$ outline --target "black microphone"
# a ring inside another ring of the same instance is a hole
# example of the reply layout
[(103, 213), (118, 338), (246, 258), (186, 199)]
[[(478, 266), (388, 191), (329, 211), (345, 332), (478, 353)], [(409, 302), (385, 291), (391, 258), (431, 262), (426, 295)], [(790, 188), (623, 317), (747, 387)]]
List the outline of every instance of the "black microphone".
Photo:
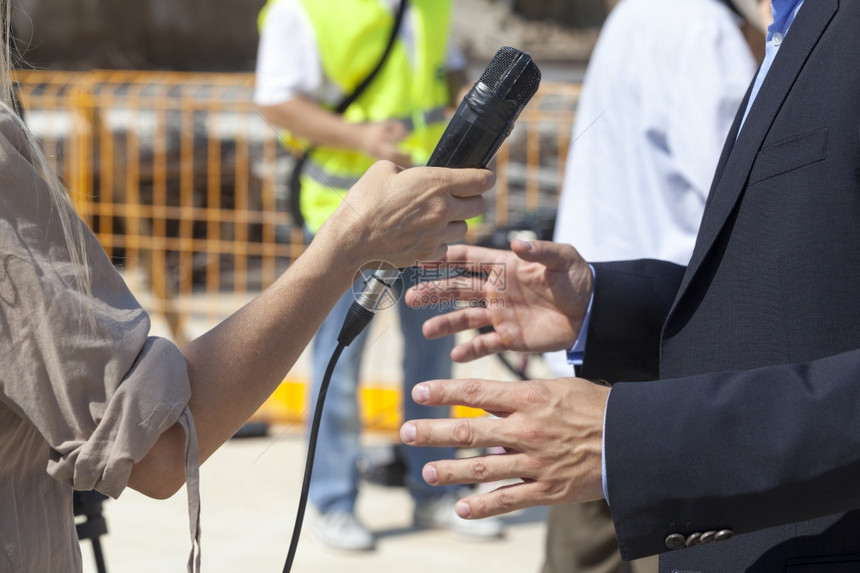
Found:
[[(504, 47), (498, 51), (480, 78), (465, 97), (447, 127), (428, 162), (428, 166), (456, 168), (485, 168), (510, 133), (520, 113), (539, 87), (541, 73), (528, 54), (509, 47)], [(295, 525), (283, 573), (290, 572), (296, 552), (307, 500), (322, 409), (332, 374), (341, 353), (369, 323), (381, 303), (386, 300), (401, 272), (397, 268), (377, 269), (366, 281), (350, 308), (338, 337), (338, 344), (330, 360), (322, 381), (312, 424), (308, 446), (308, 455)]]
[[(528, 54), (511, 47), (503, 47), (497, 52), (481, 76), (464, 98), (442, 136), (429, 160), (427, 165), (433, 167), (464, 168), (486, 168), (502, 144), (512, 131), (516, 119), (538, 89), (542, 73)], [(356, 337), (371, 319), (401, 273), (396, 269), (381, 269), (369, 276), (355, 299), (338, 340), (346, 346)]]
[(538, 89), (542, 73), (528, 54), (510, 47), (503, 47), (496, 54), (480, 78), (464, 98), (442, 136), (428, 162), (428, 166), (459, 168), (485, 168), (510, 133), (522, 110)]

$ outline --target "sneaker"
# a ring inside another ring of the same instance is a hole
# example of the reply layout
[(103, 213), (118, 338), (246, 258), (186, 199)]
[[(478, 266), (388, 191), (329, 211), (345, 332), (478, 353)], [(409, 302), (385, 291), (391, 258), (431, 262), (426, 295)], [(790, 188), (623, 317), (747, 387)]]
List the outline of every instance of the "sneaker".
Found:
[(369, 530), (351, 513), (343, 511), (332, 511), (316, 516), (312, 523), (312, 530), (316, 537), (326, 545), (336, 549), (350, 551), (367, 551), (375, 548), (375, 539)]
[(458, 516), (454, 509), (456, 502), (463, 496), (456, 492), (445, 493), (440, 497), (416, 503), (413, 516), (414, 526), (421, 528), (444, 529), (466, 537), (481, 539), (487, 539), (502, 538), (504, 531), (502, 521), (498, 518), (489, 518), (470, 520), (463, 519)]

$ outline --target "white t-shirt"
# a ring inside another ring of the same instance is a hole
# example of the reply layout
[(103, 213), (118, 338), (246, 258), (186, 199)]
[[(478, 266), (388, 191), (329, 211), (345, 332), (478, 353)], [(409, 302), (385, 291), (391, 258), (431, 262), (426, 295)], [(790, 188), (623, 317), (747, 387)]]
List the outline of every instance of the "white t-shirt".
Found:
[[(692, 253), (709, 189), (726, 136), (756, 70), (756, 63), (739, 26), (741, 21), (727, 6), (716, 0), (624, 0), (610, 13), (591, 58), (578, 107), (557, 216), (554, 241), (574, 245), (588, 262), (652, 258), (687, 264)], [(558, 376), (571, 375), (566, 352), (544, 353), (544, 359)]]
[[(320, 55), (312, 23), (298, 0), (280, 0), (269, 7), (261, 33), (258, 50), (256, 70), (255, 103), (262, 106), (275, 105), (300, 95), (316, 101), (335, 102), (344, 95), (335, 84), (326, 78), (322, 68)], [(414, 30), (411, 7), (407, 9), (399, 36), (405, 43), (410, 54), (414, 52)], [(463, 69), (466, 64), (465, 58), (453, 43), (449, 41), (447, 66), (449, 70)], [(393, 11), (399, 4), (398, 0), (379, 0)]]
[(710, 186), (726, 136), (757, 67), (740, 27), (739, 18), (718, 0), (625, 0), (616, 7), (605, 24), (586, 73), (565, 173), (556, 227), (555, 241), (573, 244), (588, 261), (653, 258), (687, 264), (693, 248)]

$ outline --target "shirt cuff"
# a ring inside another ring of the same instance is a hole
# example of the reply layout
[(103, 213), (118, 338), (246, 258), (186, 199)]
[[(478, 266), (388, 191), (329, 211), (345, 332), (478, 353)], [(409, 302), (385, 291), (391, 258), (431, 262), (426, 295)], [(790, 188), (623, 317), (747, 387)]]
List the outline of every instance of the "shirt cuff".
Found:
[[(608, 489), (606, 470), (606, 413), (608, 410), (608, 394), (607, 396), (607, 406), (604, 412), (602, 442), (601, 453), (601, 464), (602, 486), (604, 498), (609, 506)], [(611, 388), (610, 393), (611, 395)]]
[[(594, 293), (592, 291), (585, 317), (583, 321), (579, 332), (579, 336), (571, 348), (567, 350), (567, 359), (569, 364), (574, 365), (582, 365), (587, 338), (588, 329), (594, 297)], [(592, 274), (592, 283), (593, 285), (596, 274), (594, 267), (589, 264), (589, 268)]]
[[(594, 292), (592, 291), (585, 317), (581, 326), (578, 338), (570, 349), (567, 350), (567, 359), (569, 364), (574, 365), (581, 365), (583, 360), (594, 297)], [(601, 453), (601, 470), (603, 494), (608, 506), (609, 503), (606, 471), (605, 438), (606, 414), (605, 409), (603, 423), (603, 433)], [(593, 266), (588, 264), (592, 274), (593, 284), (595, 283), (596, 272)]]

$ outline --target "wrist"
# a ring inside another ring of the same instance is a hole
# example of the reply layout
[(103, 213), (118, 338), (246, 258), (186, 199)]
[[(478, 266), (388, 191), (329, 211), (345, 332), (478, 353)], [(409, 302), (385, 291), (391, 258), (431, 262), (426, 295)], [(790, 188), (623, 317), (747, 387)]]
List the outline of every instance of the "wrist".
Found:
[(342, 204), (325, 222), (317, 232), (312, 243), (308, 247), (316, 252), (316, 256), (330, 264), (333, 272), (338, 272), (342, 269), (351, 269), (349, 273), (350, 280), (354, 272), (373, 260), (373, 253), (360, 225), (356, 225), (355, 220), (362, 218), (354, 209), (346, 208)]

